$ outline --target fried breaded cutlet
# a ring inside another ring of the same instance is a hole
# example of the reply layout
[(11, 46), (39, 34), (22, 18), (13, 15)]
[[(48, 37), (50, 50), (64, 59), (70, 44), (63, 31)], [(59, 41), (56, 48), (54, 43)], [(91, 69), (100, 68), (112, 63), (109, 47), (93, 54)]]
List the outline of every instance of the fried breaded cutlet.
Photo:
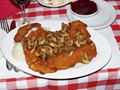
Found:
[[(77, 20), (78, 21), (74, 21), (68, 24), (62, 23), (61, 28), (61, 30), (53, 32), (44, 30), (40, 24), (39, 23), (35, 23), (24, 26), (20, 28), (14, 38), (15, 42), (21, 42), (22, 44), (25, 56), (25, 58), (29, 68), (35, 71), (43, 74), (48, 73), (52, 73), (57, 71), (58, 70), (62, 70), (75, 66), (75, 64), (79, 63), (79, 62), (87, 64), (88, 63), (95, 57), (97, 53), (96, 51), (96, 47), (94, 43), (90, 38), (91, 37), (89, 33), (86, 29), (87, 25), (82, 22)], [(33, 27), (37, 27), (38, 28), (34, 31), (29, 32), (29, 34), (27, 34)]]
[[(33, 26), (34, 28), (38, 28), (36, 29), (41, 31), (38, 32), (42, 34), (37, 34), (42, 36), (40, 37), (42, 37), (46, 36), (44, 35), (45, 33), (46, 32), (42, 29), (41, 24), (37, 23), (32, 23), (34, 24), (28, 24), (19, 28), (17, 33), (14, 38), (15, 42), (21, 42), (21, 41), (30, 30), (32, 30)], [(33, 36), (35, 36), (34, 34)], [(37, 31), (36, 30), (36, 32), (37, 32)]]

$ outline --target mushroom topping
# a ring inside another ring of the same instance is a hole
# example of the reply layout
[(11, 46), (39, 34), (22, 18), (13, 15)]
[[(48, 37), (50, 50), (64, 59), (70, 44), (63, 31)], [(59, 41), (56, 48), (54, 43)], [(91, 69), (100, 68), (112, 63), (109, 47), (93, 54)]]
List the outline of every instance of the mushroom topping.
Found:
[(86, 53), (84, 53), (82, 57), (82, 59), (83, 63), (87, 64), (91, 61), (89, 61)]
[(52, 36), (53, 36), (54, 32), (48, 31), (46, 37), (46, 38)]
[[(31, 53), (35, 52), (36, 56), (36, 57), (41, 58), (42, 61), (44, 61), (51, 57), (59, 54), (64, 52), (69, 56), (71, 56), (73, 52), (77, 47), (81, 47), (81, 45), (85, 44), (87, 41), (84, 35), (84, 34), (79, 31), (74, 35), (74, 38), (72, 38), (69, 36), (69, 32), (68, 28), (69, 28), (67, 24), (62, 23), (62, 29), (59, 31), (51, 32), (53, 31), (45, 31), (47, 32), (45, 38), (40, 37), (38, 38), (33, 37), (33, 38), (24, 37), (24, 40), (23, 38), (22, 43), (26, 48), (31, 50)], [(84, 63), (88, 63), (89, 61), (86, 53), (85, 53), (82, 58), (82, 59)]]
[(75, 43), (77, 47), (80, 47), (81, 45), (82, 44), (78, 41), (80, 40), (76, 40)]
[(45, 61), (47, 58), (47, 56), (44, 52), (41, 56), (42, 61)]
[(34, 36), (32, 39), (30, 39), (26, 37), (22, 40), (22, 44), (24, 44), (26, 48), (31, 50), (32, 49), (37, 46), (37, 38), (36, 40)]
[(49, 41), (57, 42), (55, 41), (57, 41), (56, 37), (52, 36), (51, 36), (46, 39)]
[(42, 61), (44, 61), (48, 58), (47, 57), (46, 53), (41, 53), (43, 52), (39, 53), (37, 51), (36, 56), (40, 58), (41, 58)]
[(52, 48), (49, 46), (44, 46), (40, 48), (41, 49), (36, 52), (36, 56), (42, 59), (42, 61), (44, 61), (49, 57), (54, 56), (54, 54)]
[(41, 45), (45, 43), (45, 39), (41, 38), (38, 38), (38, 45)]
[(52, 56), (54, 56), (52, 47), (48, 46), (44, 47), (46, 48), (46, 51), (47, 55)]
[(55, 48), (55, 47), (59, 47), (58, 46), (56, 43), (52, 42), (48, 42), (48, 45)]
[(72, 55), (73, 53), (73, 51), (69, 51), (71, 52), (67, 52), (68, 57)]
[(67, 32), (68, 25), (64, 23), (62, 23), (62, 30), (60, 31), (64, 31)]
[(75, 38), (75, 44), (78, 48), (79, 47), (87, 42), (84, 36), (81, 32), (79, 32), (75, 35), (74, 40)]
[(34, 52), (36, 47), (37, 47), (37, 40), (34, 41), (34, 46), (31, 51), (32, 54)]
[(65, 41), (65, 45), (68, 46), (72, 46), (73, 44), (73, 40), (71, 39), (66, 39)]

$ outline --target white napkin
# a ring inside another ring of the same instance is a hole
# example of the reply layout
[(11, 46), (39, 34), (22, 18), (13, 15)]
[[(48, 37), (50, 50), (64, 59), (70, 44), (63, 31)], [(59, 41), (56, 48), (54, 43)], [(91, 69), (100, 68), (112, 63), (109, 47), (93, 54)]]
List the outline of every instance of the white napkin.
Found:
[(1, 48), (2, 48), (2, 42), (5, 37), (7, 34), (4, 30), (0, 29), (0, 58), (3, 56)]

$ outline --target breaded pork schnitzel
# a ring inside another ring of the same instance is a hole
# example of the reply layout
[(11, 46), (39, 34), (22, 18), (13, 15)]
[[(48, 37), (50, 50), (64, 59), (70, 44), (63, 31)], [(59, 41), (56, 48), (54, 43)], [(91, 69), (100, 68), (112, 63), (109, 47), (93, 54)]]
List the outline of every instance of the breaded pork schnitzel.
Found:
[[(39, 72), (43, 74), (48, 73), (52, 73), (57, 71), (58, 70), (63, 70), (74, 66), (75, 64), (80, 62), (83, 63), (87, 64), (88, 63), (95, 57), (97, 53), (96, 51), (96, 47), (94, 43), (90, 38), (91, 37), (89, 33), (86, 29), (87, 25), (82, 22), (78, 21), (73, 21), (72, 23), (66, 24), (62, 23), (61, 30), (53, 32), (51, 31), (47, 31), (42, 28), (41, 24), (37, 23), (30, 24), (20, 28), (14, 38), (15, 42), (21, 42), (24, 52), (26, 61), (30, 69), (35, 70), (33, 71)], [(31, 30), (34, 26), (34, 28), (36, 27), (37, 29), (33, 31), (32, 31)], [(28, 31), (29, 33), (28, 35)]]

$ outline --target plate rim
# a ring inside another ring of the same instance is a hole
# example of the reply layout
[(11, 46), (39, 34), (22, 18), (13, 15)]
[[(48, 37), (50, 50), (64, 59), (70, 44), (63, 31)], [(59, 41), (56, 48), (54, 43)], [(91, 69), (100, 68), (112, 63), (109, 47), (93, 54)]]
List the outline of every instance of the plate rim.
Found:
[[(101, 66), (100, 67), (99, 69), (95, 68), (93, 72), (89, 73), (87, 72), (83, 74), (85, 75), (81, 75), (71, 76), (69, 77), (65, 75), (64, 77), (60, 75), (59, 77), (55, 76), (54, 73), (46, 74), (44, 75), (40, 74), (39, 76), (37, 75), (39, 74), (35, 75), (37, 73), (35, 72), (31, 70), (33, 72), (30, 72), (30, 73), (24, 70), (22, 70), (22, 71), (32, 75), (39, 77), (51, 79), (68, 79), (80, 77), (91, 74), (92, 73), (99, 70), (105, 66), (110, 60), (111, 54), (111, 48), (109, 43), (104, 36), (97, 32), (93, 29), (89, 27), (87, 28), (90, 29), (91, 32), (95, 32), (96, 33), (102, 37), (103, 37), (107, 44), (108, 44), (108, 48), (110, 49), (109, 52), (110, 50), (109, 54), (110, 54), (107, 58), (109, 59), (105, 62), (107, 63), (103, 63), (105, 64)], [(5, 41), (8, 37), (10, 35), (14, 32), (15, 33), (20, 26), (16, 28), (9, 33), (5, 38), (2, 44), (2, 46), (5, 46)], [(47, 22), (51, 22), (51, 21), (59, 23), (64, 22), (66, 23), (66, 21), (62, 21), (50, 20), (46, 20), (42, 21), (36, 21), (40, 23), (42, 22), (46, 23)], [(10, 61), (8, 56), (4, 54), (7, 53), (3, 50), (5, 50), (5, 47), (2, 47), (2, 50), (4, 55), (8, 60), (10, 62), (14, 65), (14, 62)], [(63, 71), (67, 71), (71, 69), (66, 69), (68, 70), (62, 70), (59, 72)], [(21, 65), (21, 62), (15, 62), (19, 64), (20, 63)], [(21, 68), (17, 66), (19, 69)]]

